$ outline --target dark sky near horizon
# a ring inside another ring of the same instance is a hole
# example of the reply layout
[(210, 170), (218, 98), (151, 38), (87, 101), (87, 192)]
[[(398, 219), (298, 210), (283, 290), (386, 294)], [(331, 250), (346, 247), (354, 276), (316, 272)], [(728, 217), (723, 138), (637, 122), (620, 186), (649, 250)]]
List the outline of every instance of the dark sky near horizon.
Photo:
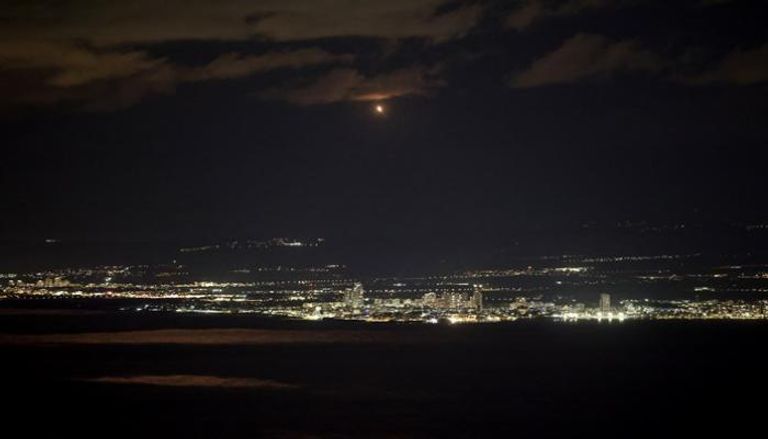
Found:
[[(2, 132), (0, 239), (177, 240), (280, 236), (376, 236), (386, 239), (504, 234), (537, 226), (568, 227), (591, 221), (645, 220), (658, 222), (721, 221), (764, 222), (768, 131), (768, 8), (763, 1), (716, 0), (664, 1), (623, 0), (517, 1), (184, 0), (153, 1), (5, 1), (0, 8), (0, 120)], [(386, 108), (383, 116), (373, 112), (378, 103)]]

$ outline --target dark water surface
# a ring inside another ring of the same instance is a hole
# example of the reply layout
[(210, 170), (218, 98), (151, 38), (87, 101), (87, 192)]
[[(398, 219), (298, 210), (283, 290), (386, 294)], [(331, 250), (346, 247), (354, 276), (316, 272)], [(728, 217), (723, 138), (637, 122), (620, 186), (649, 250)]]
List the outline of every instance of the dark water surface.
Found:
[(546, 322), (462, 326), (424, 325), (374, 325), (334, 322), (292, 322), (261, 320), (245, 316), (210, 316), (58, 313), (48, 312), (0, 313), (1, 386), (4, 403), (2, 419), (5, 432), (21, 432), (14, 437), (422, 437), (689, 437), (707, 433), (735, 437), (747, 436), (755, 428), (764, 430), (768, 378), (764, 357), (768, 324), (741, 322), (626, 322), (622, 324), (562, 324)]

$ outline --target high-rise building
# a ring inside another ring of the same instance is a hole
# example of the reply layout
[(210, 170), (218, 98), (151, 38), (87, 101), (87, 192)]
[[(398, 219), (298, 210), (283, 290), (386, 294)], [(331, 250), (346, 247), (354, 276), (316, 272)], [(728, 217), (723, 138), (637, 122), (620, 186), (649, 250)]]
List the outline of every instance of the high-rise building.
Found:
[(464, 308), (466, 305), (468, 300), (468, 296), (459, 292), (444, 292), (441, 296), (439, 303), (439, 307), (446, 309), (456, 310)]
[(483, 311), (484, 304), (483, 301), (483, 296), (482, 285), (474, 285), (474, 290), (472, 298), (472, 305), (475, 310), (479, 312)]
[(428, 307), (432, 307), (436, 306), (437, 302), (437, 297), (436, 293), (432, 292), (423, 295), (422, 302), (423, 306)]
[(610, 294), (606, 294), (604, 293), (600, 295), (599, 308), (600, 312), (610, 312), (611, 310), (611, 299)]
[(364, 291), (362, 283), (355, 283), (353, 287), (348, 289), (344, 291), (344, 302), (347, 307), (352, 308), (361, 308), (364, 303)]
[(70, 282), (68, 280), (61, 277), (56, 277), (54, 278), (46, 278), (43, 280), (39, 280), (35, 285), (48, 288), (52, 288), (65, 287), (70, 286)]

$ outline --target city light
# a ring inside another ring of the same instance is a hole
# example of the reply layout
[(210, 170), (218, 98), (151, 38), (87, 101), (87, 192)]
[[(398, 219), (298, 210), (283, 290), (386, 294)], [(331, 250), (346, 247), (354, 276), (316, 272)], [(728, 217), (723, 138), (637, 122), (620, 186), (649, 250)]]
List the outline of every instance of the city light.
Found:
[[(0, 299), (57, 299), (105, 301), (133, 300), (139, 303), (119, 308), (126, 312), (226, 313), (243, 313), (302, 320), (348, 320), (366, 322), (409, 322), (458, 324), (508, 322), (523, 320), (550, 320), (556, 322), (593, 321), (603, 323), (618, 323), (630, 320), (760, 320), (768, 318), (768, 299), (728, 299), (702, 298), (679, 299), (637, 298), (617, 299), (609, 293), (593, 294), (580, 300), (575, 296), (558, 294), (548, 298), (518, 289), (501, 288), (493, 283), (524, 276), (543, 277), (566, 276), (571, 284), (593, 284), (594, 269), (536, 269), (529, 267), (520, 272), (513, 270), (485, 270), (480, 272), (487, 283), (471, 283), (464, 280), (477, 278), (477, 273), (470, 272), (451, 276), (412, 278), (407, 282), (399, 279), (379, 280), (368, 290), (361, 281), (341, 276), (342, 265), (326, 267), (296, 269), (289, 266), (277, 271), (290, 277), (311, 276), (307, 279), (228, 282), (206, 280), (142, 283), (130, 280), (133, 273), (143, 273), (146, 267), (115, 266), (24, 274), (14, 273), (0, 274), (5, 284), (0, 291)], [(174, 277), (169, 272), (161, 274), (169, 279)], [(694, 287), (695, 294), (704, 291), (699, 287)], [(183, 273), (183, 268), (176, 267), (177, 273)]]

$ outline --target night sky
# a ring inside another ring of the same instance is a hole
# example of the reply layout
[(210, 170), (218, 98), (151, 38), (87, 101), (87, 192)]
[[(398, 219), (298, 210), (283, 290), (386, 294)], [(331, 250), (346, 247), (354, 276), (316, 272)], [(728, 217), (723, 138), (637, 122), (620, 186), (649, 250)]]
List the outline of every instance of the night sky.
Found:
[(181, 1), (11, 0), (0, 5), (0, 128), (2, 132), (0, 240), (35, 240), (202, 241), (240, 237), (319, 236), (343, 239), (448, 240), (458, 237), (503, 237), (534, 228), (564, 228), (617, 221), (763, 223), (768, 217), (765, 200), (768, 127), (768, 8), (763, 1), (714, 0), (666, 1), (620, 0), (525, 1), (347, 0)]

